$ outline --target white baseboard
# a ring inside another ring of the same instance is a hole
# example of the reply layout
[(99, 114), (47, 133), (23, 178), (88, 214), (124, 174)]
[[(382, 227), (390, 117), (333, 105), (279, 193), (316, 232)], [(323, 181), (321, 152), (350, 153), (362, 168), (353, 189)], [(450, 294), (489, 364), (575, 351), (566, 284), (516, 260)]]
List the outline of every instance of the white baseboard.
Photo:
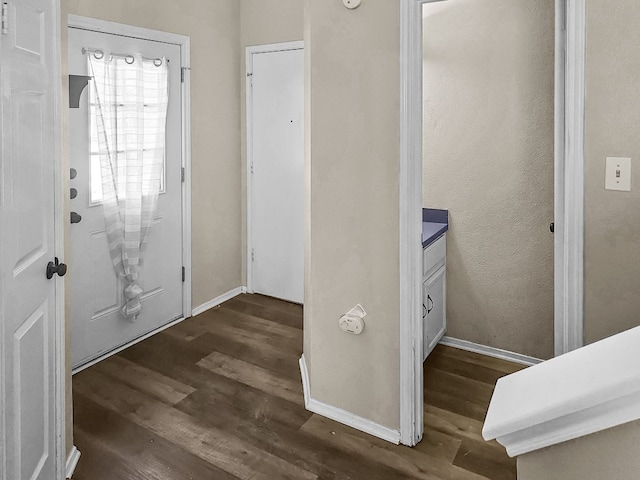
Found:
[(66, 474), (65, 479), (71, 479), (78, 463), (81, 453), (75, 445), (74, 445), (66, 460), (66, 466), (65, 470)]
[(307, 406), (310, 400), (310, 394), (309, 377), (304, 354), (303, 353), (299, 360), (299, 365), (301, 374), (303, 391), (305, 407)]
[(309, 377), (305, 358), (303, 353), (299, 361), (302, 380), (305, 405), (307, 410), (361, 431), (395, 444), (400, 444), (400, 432), (354, 414), (345, 410), (327, 404), (311, 398), (310, 393), (310, 388)]
[(193, 309), (192, 314), (194, 316), (198, 315), (227, 301), (243, 293), (247, 292), (246, 286), (240, 286), (221, 295)]
[(441, 340), (440, 344), (468, 351), (481, 354), (492, 357), (505, 360), (524, 365), (531, 366), (543, 362), (543, 360), (533, 357), (488, 346), (482, 345), (467, 341), (444, 336)]

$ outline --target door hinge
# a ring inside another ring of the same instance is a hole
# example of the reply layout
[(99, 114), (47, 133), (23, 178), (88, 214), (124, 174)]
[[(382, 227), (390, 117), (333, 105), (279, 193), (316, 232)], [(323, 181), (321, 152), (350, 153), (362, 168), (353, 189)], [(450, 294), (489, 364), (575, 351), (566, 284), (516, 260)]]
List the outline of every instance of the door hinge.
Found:
[(251, 163), (250, 168), (250, 173), (253, 174), (254, 172), (254, 167), (253, 163)]
[(186, 270), (184, 266), (182, 268), (182, 282), (185, 282), (186, 276)]
[(255, 254), (254, 249), (251, 249), (251, 261), (255, 261)]
[(185, 180), (185, 169), (183, 166), (181, 169), (181, 181), (184, 182)]
[(7, 1), (2, 3), (1, 16), (1, 24), (0, 28), (1, 34), (6, 35), (8, 34), (9, 23), (8, 20), (8, 5)]
[(184, 83), (186, 74), (186, 71), (191, 69), (188, 67), (181, 67), (181, 83)]
[(252, 87), (253, 85), (252, 76), (253, 78), (253, 73), (247, 73), (247, 77), (249, 80), (249, 86)]

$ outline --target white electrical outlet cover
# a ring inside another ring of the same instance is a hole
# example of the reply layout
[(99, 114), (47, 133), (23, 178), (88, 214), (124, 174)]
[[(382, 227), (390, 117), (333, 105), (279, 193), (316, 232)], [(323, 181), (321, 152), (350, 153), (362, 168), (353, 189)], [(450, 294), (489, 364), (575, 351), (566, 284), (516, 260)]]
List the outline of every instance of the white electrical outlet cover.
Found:
[(343, 0), (343, 3), (346, 8), (350, 9), (354, 9), (358, 7), (361, 3), (361, 0)]
[(339, 318), (339, 327), (345, 332), (358, 335), (363, 332), (364, 326), (364, 322), (362, 318), (352, 315), (346, 314)]

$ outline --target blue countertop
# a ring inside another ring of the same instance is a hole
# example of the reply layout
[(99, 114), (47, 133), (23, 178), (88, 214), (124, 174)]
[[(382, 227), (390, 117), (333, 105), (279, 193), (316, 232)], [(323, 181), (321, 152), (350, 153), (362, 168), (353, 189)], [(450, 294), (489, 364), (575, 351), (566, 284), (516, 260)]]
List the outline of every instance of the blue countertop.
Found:
[(423, 208), (422, 244), (424, 249), (448, 230), (448, 211), (444, 210)]

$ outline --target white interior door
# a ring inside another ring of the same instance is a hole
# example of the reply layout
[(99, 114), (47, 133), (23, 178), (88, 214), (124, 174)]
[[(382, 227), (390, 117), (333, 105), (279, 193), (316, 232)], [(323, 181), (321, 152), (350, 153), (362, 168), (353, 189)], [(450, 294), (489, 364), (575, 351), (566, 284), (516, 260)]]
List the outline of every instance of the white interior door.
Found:
[(62, 282), (57, 275), (47, 280), (45, 269), (56, 253), (55, 216), (56, 195), (55, 165), (60, 162), (57, 100), (60, 95), (60, 84), (57, 74), (57, 33), (54, 2), (47, 0), (9, 0), (6, 4), (6, 22), (0, 35), (1, 130), (0, 183), (0, 307), (1, 314), (0, 375), (0, 479), (47, 480), (57, 478), (56, 443), (60, 428), (56, 419), (57, 384), (56, 367), (56, 343), (57, 317), (56, 288), (62, 288)]
[(249, 222), (250, 287), (255, 292), (303, 304), (304, 280), (304, 236), (303, 232), (304, 206), (304, 127), (303, 122), (304, 100), (304, 57), (302, 48), (249, 54), (248, 71), (250, 75), (248, 100), (249, 168), (250, 209)]
[(119, 312), (123, 302), (123, 280), (117, 277), (111, 262), (106, 237), (102, 205), (92, 189), (92, 171), (89, 138), (89, 86), (82, 94), (78, 108), (70, 108), (70, 164), (78, 173), (69, 185), (77, 190), (77, 196), (70, 200), (70, 209), (80, 215), (81, 221), (70, 226), (71, 253), (69, 262), (72, 309), (72, 363), (75, 368), (162, 326), (182, 316), (183, 297), (182, 192), (182, 154), (180, 46), (171, 44), (73, 28), (69, 28), (69, 74), (87, 75), (87, 59), (82, 47), (126, 54), (139, 53), (149, 58), (166, 57), (169, 61), (169, 101), (167, 117), (164, 187), (159, 197), (157, 211), (148, 242), (144, 251), (144, 263), (140, 284), (143, 289), (141, 314), (134, 320), (127, 319)]

